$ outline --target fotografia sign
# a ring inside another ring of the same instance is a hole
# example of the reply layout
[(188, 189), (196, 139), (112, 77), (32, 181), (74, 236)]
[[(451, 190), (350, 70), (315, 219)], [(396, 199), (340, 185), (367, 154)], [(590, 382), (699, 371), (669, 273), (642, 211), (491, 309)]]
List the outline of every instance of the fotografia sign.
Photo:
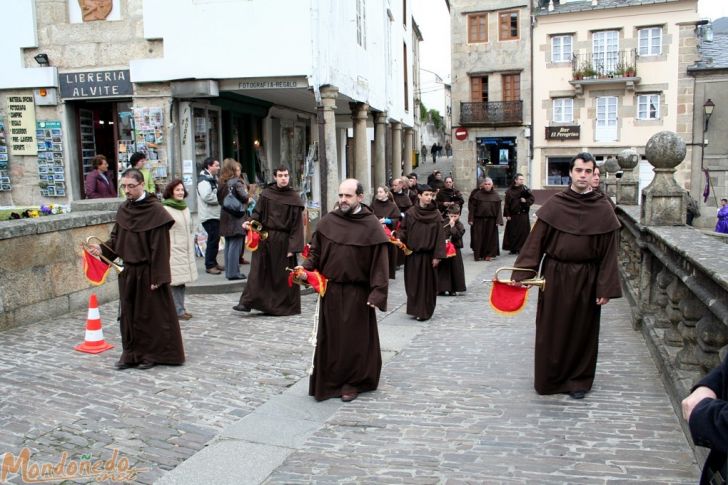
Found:
[(565, 140), (572, 140), (580, 138), (580, 126), (576, 125), (572, 126), (552, 126), (546, 127), (546, 139)]
[(132, 85), (130, 78), (130, 72), (127, 68), (126, 70), (113, 70), (63, 73), (59, 75), (60, 94), (62, 98), (92, 98), (107, 97), (130, 96), (133, 94)]
[(9, 129), (9, 140), (8, 144), (12, 153), (19, 155), (37, 155), (37, 149), (35, 131), (35, 121), (34, 99), (32, 95), (28, 96), (7, 96), (7, 100)]

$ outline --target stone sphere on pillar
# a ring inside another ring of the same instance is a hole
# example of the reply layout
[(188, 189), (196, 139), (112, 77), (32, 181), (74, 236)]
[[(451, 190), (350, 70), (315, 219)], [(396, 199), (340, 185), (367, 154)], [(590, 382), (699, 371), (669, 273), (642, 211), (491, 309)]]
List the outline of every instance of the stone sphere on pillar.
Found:
[(645, 148), (645, 154), (650, 164), (658, 169), (673, 169), (679, 165), (684, 159), (686, 155), (686, 144), (681, 138), (671, 131), (661, 131), (652, 136), (648, 141)]
[(639, 161), (639, 156), (635, 149), (624, 149), (617, 155), (617, 159), (618, 163), (622, 170), (628, 171), (634, 168), (638, 165)]
[(620, 166), (616, 159), (610, 156), (604, 163), (603, 165), (605, 170), (609, 173), (615, 173), (619, 171), (620, 170)]

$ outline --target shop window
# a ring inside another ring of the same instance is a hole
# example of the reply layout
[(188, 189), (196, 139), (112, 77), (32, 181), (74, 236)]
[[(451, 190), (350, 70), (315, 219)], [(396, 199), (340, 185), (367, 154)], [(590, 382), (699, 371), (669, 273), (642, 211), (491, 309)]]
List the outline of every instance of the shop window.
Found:
[(662, 36), (662, 27), (651, 27), (649, 28), (643, 28), (638, 30), (639, 50), (639, 56), (657, 56), (661, 54)]
[(570, 183), (569, 170), (571, 159), (570, 157), (548, 157), (547, 162), (547, 185), (567, 185)]
[(499, 41), (512, 40), (516, 40), (519, 38), (518, 17), (518, 12), (503, 12), (499, 14)]
[(487, 12), (482, 14), (472, 14), (468, 15), (468, 43), (484, 43), (488, 41), (488, 28), (487, 24), (488, 16)]
[(572, 46), (573, 44), (571, 35), (560, 35), (551, 37), (551, 63), (560, 63), (571, 62), (573, 53)]

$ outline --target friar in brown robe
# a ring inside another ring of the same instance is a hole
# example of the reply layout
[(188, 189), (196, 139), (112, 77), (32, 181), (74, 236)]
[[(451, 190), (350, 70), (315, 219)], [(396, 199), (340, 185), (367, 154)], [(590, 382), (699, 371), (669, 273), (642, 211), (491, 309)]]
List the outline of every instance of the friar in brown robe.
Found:
[(144, 177), (138, 169), (129, 169), (122, 175), (122, 184), (127, 199), (117, 210), (116, 221), (105, 247), (94, 246), (96, 252), (100, 251), (109, 259), (122, 258), (125, 270), (119, 274), (120, 314), (120, 331), (122, 342), (122, 354), (115, 368), (124, 369), (137, 366), (141, 369), (147, 369), (157, 364), (178, 365), (184, 363), (185, 357), (179, 322), (171, 292), (170, 249), (169, 229), (174, 223), (174, 219), (164, 208), (154, 194), (144, 192)]
[[(260, 222), (267, 233), (267, 238), (261, 239), (258, 249), (252, 253), (251, 265), (246, 286), (234, 310), (246, 312), (255, 309), (270, 315), (283, 316), (300, 314), (301, 309), (299, 285), (288, 286), (288, 273), (286, 268), (292, 268), (297, 265), (296, 254), (303, 250), (304, 242), (304, 231), (302, 214), (304, 205), (299, 193), (289, 186), (289, 173), (286, 167), (277, 167), (274, 172), (275, 181), (263, 189), (253, 210), (252, 219)], [(247, 230), (250, 222), (244, 222), (243, 227)]]
[(375, 309), (386, 310), (388, 290), (388, 241), (376, 217), (369, 208), (361, 204), (364, 188), (354, 179), (347, 179), (340, 185), (338, 208), (324, 216), (320, 221), (312, 238), (310, 256), (302, 265), (306, 270), (318, 270), (328, 281), (326, 292), (321, 301), (313, 373), (310, 378), (309, 394), (319, 401), (340, 396), (343, 401), (352, 401), (359, 393), (375, 390), (378, 386), (382, 363)]
[(447, 257), (439, 262), (438, 269), (438, 294), (443, 294), (447, 293), (451, 296), (456, 296), (458, 292), (466, 292), (465, 271), (461, 251), (463, 244), (463, 237), (465, 233), (465, 229), (462, 223), (459, 219), (460, 215), (460, 207), (457, 205), (450, 205), (447, 211), (447, 218), (444, 226), (446, 239), (449, 239), (455, 249), (455, 255)]
[[(545, 291), (539, 293), (536, 322), (535, 363), (535, 389), (540, 394), (569, 393), (574, 399), (581, 399), (592, 387), (596, 369), (601, 307), (612, 298), (621, 297), (621, 291), (617, 263), (619, 230), (620, 225), (611, 206), (602, 193), (593, 191), (589, 185), (595, 159), (588, 153), (581, 153), (573, 160), (570, 172), (572, 183), (566, 190), (551, 197), (536, 214), (538, 219), (515, 263), (516, 267), (537, 270), (543, 257), (542, 273), (546, 281)], [(514, 272), (513, 279), (517, 281), (534, 276), (525, 272)]]
[[(395, 203), (399, 209), (401, 214), (405, 214), (409, 208), (413, 205), (409, 194), (411, 190), (409, 187), (409, 180), (403, 177), (392, 180), (392, 194)], [(397, 250), (397, 256), (396, 267), (398, 268), (405, 263), (405, 255), (401, 250)]]
[(441, 215), (433, 201), (434, 193), (433, 189), (427, 185), (418, 185), (419, 199), (418, 204), (408, 210), (399, 231), (399, 237), (413, 252), (405, 258), (405, 268), (404, 273), (407, 298), (407, 314), (414, 316), (419, 321), (430, 320), (435, 310), (438, 290), (437, 285), (437, 267), (440, 261), (446, 257), (445, 246), (444, 222)]
[(504, 225), (501, 210), (501, 198), (494, 189), (492, 180), (488, 178), (479, 180), (479, 188), (471, 192), (468, 203), (468, 222), (471, 227), (471, 247), (476, 261), (483, 259), (487, 261), (499, 255), (498, 225)]
[[(401, 219), (400, 210), (393, 201), (392, 195), (388, 188), (381, 186), (377, 188), (377, 192), (371, 203), (371, 208), (374, 214), (379, 220), (381, 224), (385, 226), (396, 236), (396, 230)], [(398, 247), (390, 243), (388, 248), (389, 274), (389, 279), (395, 279), (396, 271), (397, 253), (402, 251)]]
[(503, 249), (508, 251), (512, 254), (518, 254), (525, 241), (530, 231), (530, 222), (529, 215), (530, 207), (536, 200), (531, 192), (524, 184), (524, 178), (522, 174), (517, 174), (505, 195), (503, 214), (507, 220), (504, 234)]
[(452, 177), (449, 176), (444, 179), (444, 187), (437, 191), (436, 199), (436, 203), (443, 217), (447, 218), (447, 215), (449, 207), (456, 205), (460, 208), (464, 206), (464, 200), (462, 195), (458, 190), (454, 188), (454, 182)]

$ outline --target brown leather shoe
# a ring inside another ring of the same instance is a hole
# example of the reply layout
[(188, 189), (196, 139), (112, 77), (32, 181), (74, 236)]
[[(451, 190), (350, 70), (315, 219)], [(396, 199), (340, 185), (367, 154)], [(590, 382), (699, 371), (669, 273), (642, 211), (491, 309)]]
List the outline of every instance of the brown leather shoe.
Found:
[(187, 318), (188, 319), (193, 317), (193, 315), (185, 311), (184, 314)]
[(181, 320), (188, 320), (192, 317), (190, 316), (192, 315), (185, 313), (181, 315), (178, 315), (178, 319)]
[(225, 267), (222, 265), (217, 264), (216, 267), (218, 270), (223, 271), (225, 270)]
[(222, 271), (216, 267), (206, 268), (206, 273), (216, 275), (218, 275), (222, 273)]
[(354, 400), (358, 397), (358, 393), (355, 391), (348, 391), (344, 393), (343, 393), (340, 399), (344, 402), (350, 402)]
[(144, 361), (138, 365), (138, 369), (145, 370), (149, 369), (155, 366), (156, 366), (156, 364), (152, 362), (146, 361)]

